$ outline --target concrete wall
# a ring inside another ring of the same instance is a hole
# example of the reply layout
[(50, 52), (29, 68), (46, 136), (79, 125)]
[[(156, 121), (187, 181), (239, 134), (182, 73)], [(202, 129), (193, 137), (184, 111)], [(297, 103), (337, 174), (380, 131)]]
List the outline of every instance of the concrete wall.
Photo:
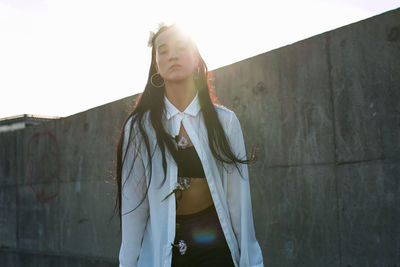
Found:
[[(216, 92), (222, 103), (235, 111), (238, 115), (244, 131), (247, 148), (258, 146), (258, 162), (250, 167), (252, 194), (256, 233), (264, 254), (265, 266), (347, 266), (400, 266), (400, 76), (400, 8), (392, 11), (259, 55), (214, 71)], [(122, 121), (133, 104), (133, 96), (70, 117), (19, 131), (0, 135), (0, 266), (116, 266), (120, 241), (117, 219), (108, 224), (113, 208), (114, 194), (110, 172), (113, 166), (114, 146)]]
[(133, 103), (133, 97), (125, 99), (65, 118), (25, 129), (0, 135), (0, 247), (0, 266), (115, 266), (120, 242), (118, 219), (109, 222), (114, 206), (114, 190), (111, 177), (116, 140), (124, 118)]
[(249, 148), (254, 144), (258, 145), (259, 162), (250, 168), (251, 172), (256, 231), (264, 253), (266, 266), (400, 266), (400, 53), (400, 8), (361, 22), (343, 27), (217, 70), (215, 84), (222, 102), (232, 107), (238, 114), (246, 134), (246, 143)]

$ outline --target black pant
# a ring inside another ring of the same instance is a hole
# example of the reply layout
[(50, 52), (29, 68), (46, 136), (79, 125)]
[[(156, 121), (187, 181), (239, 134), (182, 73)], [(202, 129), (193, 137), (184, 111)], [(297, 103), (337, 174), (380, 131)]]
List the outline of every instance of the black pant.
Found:
[[(171, 267), (234, 267), (231, 254), (221, 227), (218, 218), (214, 205), (211, 206), (197, 213), (186, 215), (176, 215), (176, 233), (173, 250), (172, 263)], [(182, 239), (187, 248), (182, 250), (177, 246)]]

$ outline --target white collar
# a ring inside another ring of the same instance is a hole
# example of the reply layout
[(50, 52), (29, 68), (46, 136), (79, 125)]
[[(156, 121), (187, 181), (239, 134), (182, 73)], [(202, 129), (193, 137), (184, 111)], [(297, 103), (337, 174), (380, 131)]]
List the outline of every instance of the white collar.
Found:
[(186, 108), (183, 112), (179, 111), (168, 99), (164, 93), (164, 99), (165, 111), (166, 119), (169, 120), (173, 117), (178, 114), (186, 114), (192, 116), (196, 116), (200, 110), (200, 104), (198, 98), (198, 93), (197, 91), (195, 96), (191, 102)]

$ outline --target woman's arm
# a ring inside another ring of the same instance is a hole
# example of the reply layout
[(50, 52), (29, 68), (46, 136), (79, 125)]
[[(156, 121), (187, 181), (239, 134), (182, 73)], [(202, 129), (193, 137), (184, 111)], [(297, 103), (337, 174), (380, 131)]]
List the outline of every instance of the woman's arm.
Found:
[[(256, 239), (255, 235), (252, 211), (248, 170), (247, 164), (243, 164), (237, 163), (243, 177), (241, 177), (237, 169), (234, 165), (229, 166), (228, 171), (229, 169), (227, 180), (227, 199), (234, 232), (235, 232), (238, 242), (240, 250), (240, 261), (239, 266), (255, 266), (259, 267), (263, 266), (263, 261), (261, 249)], [(239, 159), (246, 159), (246, 151), (241, 126), (236, 114), (233, 113), (228, 127), (229, 131), (227, 133), (229, 141), (231, 145), (232, 151)]]
[[(137, 140), (137, 136), (134, 136), (129, 144), (125, 160), (122, 165), (121, 200), (122, 228), (122, 240), (119, 255), (119, 267), (133, 267), (137, 266), (140, 251), (143, 237), (149, 213), (149, 205), (147, 196), (141, 205), (136, 208), (142, 199), (146, 191), (145, 169), (139, 147), (139, 143), (133, 140)], [(125, 153), (129, 135), (130, 123), (127, 123), (125, 128), (122, 155)], [(132, 211), (135, 207), (136, 209)]]

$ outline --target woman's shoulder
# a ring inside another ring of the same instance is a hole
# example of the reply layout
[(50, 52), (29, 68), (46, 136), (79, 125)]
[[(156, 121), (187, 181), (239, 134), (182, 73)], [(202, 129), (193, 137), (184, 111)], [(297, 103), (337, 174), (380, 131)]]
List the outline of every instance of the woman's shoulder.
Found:
[(221, 119), (219, 120), (227, 121), (227, 123), (231, 122), (233, 118), (234, 119), (237, 118), (237, 117), (234, 111), (230, 109), (225, 106), (219, 104), (215, 104), (214, 102), (214, 106), (217, 112), (218, 116)]
[[(139, 116), (138, 113), (134, 113), (136, 114), (132, 114), (127, 118), (124, 130), (125, 130), (125, 133), (128, 132), (138, 133), (139, 129), (139, 124), (138, 126), (139, 120), (137, 117)], [(143, 115), (142, 119), (141, 120), (145, 130), (147, 131), (149, 126), (149, 111), (146, 111)], [(133, 122), (133, 126), (132, 124)]]
[(217, 104), (215, 103), (213, 104), (218, 114), (218, 115), (227, 116), (229, 117), (233, 115), (234, 113), (234, 111), (233, 111), (227, 107), (220, 104)]
[(231, 135), (241, 131), (241, 124), (238, 117), (234, 111), (224, 106), (220, 105), (214, 104), (216, 110), (222, 126), (226, 132), (227, 135)]

